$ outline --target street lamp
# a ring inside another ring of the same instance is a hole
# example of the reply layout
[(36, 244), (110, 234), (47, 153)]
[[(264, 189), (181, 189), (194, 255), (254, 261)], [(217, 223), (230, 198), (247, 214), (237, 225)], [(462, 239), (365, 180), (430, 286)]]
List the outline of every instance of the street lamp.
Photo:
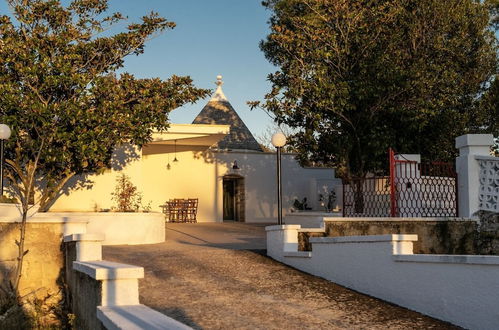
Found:
[(281, 173), (281, 151), (282, 147), (286, 144), (286, 138), (284, 134), (280, 132), (276, 132), (272, 137), (271, 142), (273, 146), (277, 148), (277, 186), (278, 208), (278, 225), (282, 225), (282, 196)]
[(10, 130), (9, 126), (8, 126), (4, 124), (0, 124), (0, 183), (1, 187), (0, 192), (0, 197), (3, 197), (4, 185), (4, 141), (9, 138), (10, 138), (11, 134), (11, 130)]

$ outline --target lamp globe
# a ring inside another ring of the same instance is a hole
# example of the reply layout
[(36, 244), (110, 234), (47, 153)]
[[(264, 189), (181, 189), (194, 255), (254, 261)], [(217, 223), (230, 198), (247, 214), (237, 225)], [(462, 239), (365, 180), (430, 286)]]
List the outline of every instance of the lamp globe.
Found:
[(0, 124), (0, 139), (3, 140), (9, 139), (11, 135), (11, 130), (8, 126), (4, 124)]
[(282, 147), (287, 143), (285, 135), (281, 132), (276, 132), (272, 137), (271, 142), (274, 147), (278, 148)]

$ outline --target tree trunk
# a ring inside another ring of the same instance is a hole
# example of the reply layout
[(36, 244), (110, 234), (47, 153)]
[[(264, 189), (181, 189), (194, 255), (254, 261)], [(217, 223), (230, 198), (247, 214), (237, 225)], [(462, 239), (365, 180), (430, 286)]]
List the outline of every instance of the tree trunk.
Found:
[(360, 214), (364, 213), (364, 193), (363, 189), (365, 179), (361, 178), (357, 178), (352, 181), (352, 186), (354, 194), (354, 211), (356, 214)]
[(27, 200), (22, 202), (22, 220), (20, 226), (20, 237), (19, 241), (16, 241), (16, 245), (18, 246), (18, 250), (17, 265), (15, 273), (13, 287), (17, 297), (20, 297), (19, 290), (19, 286), (22, 275), (23, 262), (24, 258), (28, 251), (25, 251), (24, 248), (26, 232), (26, 226), (28, 210)]

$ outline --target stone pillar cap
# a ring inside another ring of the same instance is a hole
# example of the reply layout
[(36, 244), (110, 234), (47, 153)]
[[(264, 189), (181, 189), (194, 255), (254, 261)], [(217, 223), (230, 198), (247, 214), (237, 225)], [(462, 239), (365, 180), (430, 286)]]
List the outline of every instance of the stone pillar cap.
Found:
[(493, 135), (491, 134), (468, 134), (457, 137), (455, 140), (455, 145), (458, 149), (463, 147), (474, 146), (489, 146), (493, 145)]

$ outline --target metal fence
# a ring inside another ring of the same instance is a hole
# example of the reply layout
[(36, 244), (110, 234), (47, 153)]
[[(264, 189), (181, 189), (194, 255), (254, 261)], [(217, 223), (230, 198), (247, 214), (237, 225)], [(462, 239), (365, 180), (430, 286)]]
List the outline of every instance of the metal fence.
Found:
[(344, 180), (343, 189), (343, 213), (345, 217), (386, 217), (390, 216), (390, 189), (389, 176), (384, 177), (372, 177), (361, 179), (353, 179), (349, 181)]
[(395, 186), (395, 190), (392, 194), (392, 216), (403, 217), (453, 217), (457, 216), (457, 176), (452, 164), (439, 162), (429, 163), (401, 162), (396, 164), (393, 180)]
[(343, 212), (346, 217), (450, 217), (457, 216), (457, 176), (452, 163), (434, 162), (420, 163), (416, 161), (406, 160), (401, 157), (395, 157), (395, 153), (390, 149), (390, 175), (344, 180), (343, 189)]

